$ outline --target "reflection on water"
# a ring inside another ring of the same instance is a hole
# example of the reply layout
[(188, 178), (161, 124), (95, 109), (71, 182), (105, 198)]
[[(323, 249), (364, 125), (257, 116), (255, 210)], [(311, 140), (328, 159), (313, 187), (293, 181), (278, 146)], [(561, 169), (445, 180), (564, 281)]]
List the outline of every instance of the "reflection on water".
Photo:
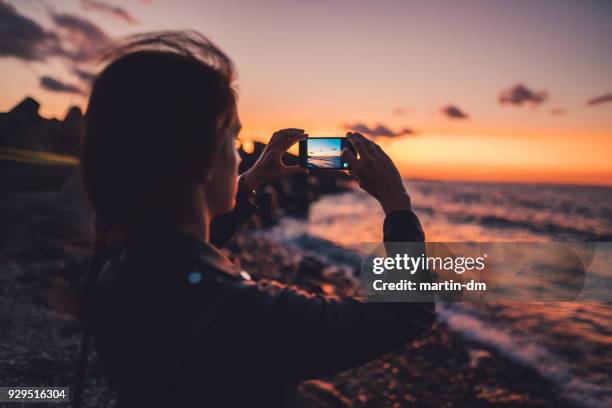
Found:
[[(612, 241), (612, 188), (582, 186), (457, 183), (414, 181), (407, 184), (414, 208), (423, 225), (428, 241), (447, 242), (489, 242)], [(612, 309), (609, 304), (588, 301), (572, 302), (515, 302), (497, 301), (480, 304), (459, 303), (439, 305), (440, 317), (452, 328), (475, 340), (489, 344), (508, 356), (533, 367), (546, 377), (560, 384), (569, 396), (587, 406), (610, 406), (612, 402), (612, 385), (609, 380), (612, 363)], [(353, 252), (359, 251), (361, 242), (381, 242), (384, 215), (377, 202), (364, 192), (356, 191), (324, 197), (313, 206), (308, 222), (286, 218), (278, 226), (266, 232), (269, 237), (304, 247), (315, 248), (323, 255), (328, 251), (337, 251), (339, 246)], [(611, 284), (609, 251), (596, 250), (590, 264), (585, 285), (607, 291)]]
[(327, 157), (313, 156), (309, 156), (307, 164), (309, 168), (341, 168), (341, 159), (339, 156)]

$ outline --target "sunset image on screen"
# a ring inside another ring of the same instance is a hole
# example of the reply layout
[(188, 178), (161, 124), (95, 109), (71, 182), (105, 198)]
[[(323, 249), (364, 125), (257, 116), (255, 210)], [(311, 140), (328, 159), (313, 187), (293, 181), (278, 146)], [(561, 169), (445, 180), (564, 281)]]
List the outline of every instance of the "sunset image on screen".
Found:
[(321, 139), (309, 139), (307, 142), (307, 153), (308, 155), (307, 164), (309, 168), (341, 168), (341, 139), (337, 138), (331, 138), (327, 139), (323, 138)]

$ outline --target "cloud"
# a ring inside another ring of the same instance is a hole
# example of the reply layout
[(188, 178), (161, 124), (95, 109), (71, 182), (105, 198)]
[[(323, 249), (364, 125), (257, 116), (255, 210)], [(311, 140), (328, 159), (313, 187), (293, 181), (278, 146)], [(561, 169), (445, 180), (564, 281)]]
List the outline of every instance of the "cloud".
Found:
[(441, 112), (449, 118), (454, 119), (468, 119), (469, 117), (468, 115), (455, 105), (448, 105), (442, 108), (441, 107)]
[(51, 56), (61, 54), (62, 50), (57, 37), (54, 33), (47, 31), (43, 27), (33, 20), (21, 14), (11, 5), (0, 1), (0, 57), (13, 57), (29, 61), (41, 61)]
[(76, 66), (72, 68), (71, 73), (82, 81), (89, 84), (93, 83), (97, 75), (91, 72)]
[(544, 90), (538, 92), (534, 91), (519, 83), (516, 85), (501, 92), (497, 101), (501, 104), (510, 104), (518, 106), (525, 104), (537, 105), (545, 102), (548, 98), (548, 92)]
[(594, 106), (606, 103), (612, 102), (612, 92), (611, 92), (604, 94), (597, 97), (594, 97), (588, 100), (587, 103), (590, 106)]
[(83, 92), (80, 88), (75, 85), (65, 83), (55, 78), (48, 76), (41, 76), (40, 79), (40, 85), (43, 89), (54, 92), (66, 93), (77, 94), (82, 94)]
[[(0, 0), (0, 57), (14, 57), (28, 62), (37, 61), (43, 61), (54, 57), (63, 59), (71, 73), (83, 83), (90, 84), (96, 75), (81, 68), (82, 64), (90, 60), (97, 55), (100, 49), (108, 44), (111, 40), (104, 30), (86, 18), (68, 14), (55, 12), (52, 8), (47, 9), (52, 22), (56, 28), (54, 31), (48, 30), (32, 19), (22, 14), (12, 5)], [(84, 91), (77, 86), (48, 76), (43, 76), (39, 79), (41, 88), (51, 91), (78, 94)]]
[(550, 110), (550, 114), (553, 115), (557, 116), (561, 116), (566, 114), (566, 109), (562, 108), (554, 108)]
[(70, 14), (50, 12), (51, 20), (58, 29), (54, 31), (47, 30), (38, 23), (26, 16), (21, 14), (11, 5), (0, 0), (0, 57), (13, 57), (28, 61), (43, 61), (51, 57), (61, 57), (73, 62), (82, 62), (90, 60), (101, 48), (109, 43), (111, 39), (102, 29), (88, 19)]
[(397, 137), (407, 135), (413, 135), (417, 133), (409, 128), (404, 128), (397, 132), (393, 131), (383, 124), (379, 124), (371, 128), (364, 124), (359, 122), (352, 124), (344, 124), (343, 126), (346, 130), (350, 130), (361, 133), (366, 134), (372, 137)]
[(123, 8), (113, 5), (103, 1), (93, 0), (81, 0), (81, 3), (84, 9), (90, 11), (97, 11), (106, 14), (130, 24), (134, 25), (138, 24), (138, 20), (135, 19), (128, 11)]
[(65, 57), (74, 61), (81, 62), (87, 61), (96, 56), (100, 49), (109, 43), (111, 39), (102, 29), (88, 19), (74, 15), (62, 13), (54, 13), (50, 16), (59, 30), (59, 35), (63, 43), (64, 53)]

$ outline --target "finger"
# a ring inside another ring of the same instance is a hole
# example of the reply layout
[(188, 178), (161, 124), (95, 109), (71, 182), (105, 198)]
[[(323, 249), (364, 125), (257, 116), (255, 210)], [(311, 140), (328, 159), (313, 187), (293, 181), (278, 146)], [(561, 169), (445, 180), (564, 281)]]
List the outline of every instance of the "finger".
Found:
[(362, 135), (359, 139), (360, 134), (356, 133), (350, 133), (347, 137), (348, 139), (354, 147), (361, 159), (362, 158), (368, 156), (367, 148), (366, 147), (362, 139), (364, 139)]
[(379, 157), (385, 157), (386, 155), (386, 153), (384, 151), (377, 143), (373, 142), (371, 143), (373, 144), (375, 151), (375, 155)]
[(286, 129), (282, 129), (275, 132), (270, 140), (270, 144), (275, 143), (280, 139), (281, 139), (288, 136), (286, 135), (289, 135), (302, 133), (305, 131), (302, 129), (292, 128), (288, 128)]
[(376, 150), (376, 144), (375, 142), (359, 133), (354, 132), (353, 134), (355, 138), (359, 139), (364, 145), (368, 151), (373, 152)]
[(359, 175), (354, 169), (350, 169), (352, 170), (349, 170), (349, 174), (357, 181), (360, 186), (361, 186), (361, 180)]
[(352, 132), (352, 135), (354, 138), (359, 140), (365, 144), (374, 144), (374, 142), (360, 133), (356, 132)]
[(277, 131), (275, 132), (274, 132), (270, 139), (268, 143), (268, 145), (273, 145), (271, 144), (275, 143), (279, 136), (279, 132), (281, 131)]
[(377, 151), (374, 143), (373, 142), (368, 140), (365, 144), (366, 148), (370, 154), (374, 155)]
[(358, 162), (355, 156), (352, 151), (348, 148), (345, 147), (342, 151), (342, 159), (349, 164), (350, 168), (353, 169), (357, 167), (358, 166)]
[(276, 140), (280, 141), (285, 139), (289, 137), (291, 137), (302, 134), (305, 132), (301, 129), (284, 129), (277, 132), (278, 134)]
[(278, 133), (282, 135), (289, 134), (300, 133), (304, 133), (304, 131), (303, 129), (293, 128), (286, 128), (288, 129), (283, 129), (278, 132)]
[(280, 139), (278, 143), (278, 149), (282, 151), (287, 151), (290, 147), (294, 145), (298, 142), (307, 138), (309, 134), (301, 133), (296, 133), (298, 134), (293, 134), (284, 138)]

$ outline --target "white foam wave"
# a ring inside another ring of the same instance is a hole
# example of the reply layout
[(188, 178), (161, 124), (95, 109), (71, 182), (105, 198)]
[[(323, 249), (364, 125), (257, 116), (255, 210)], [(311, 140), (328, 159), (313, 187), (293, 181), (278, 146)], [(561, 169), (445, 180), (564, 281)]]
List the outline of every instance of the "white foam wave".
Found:
[(467, 339), (490, 346), (502, 354), (515, 361), (535, 369), (541, 376), (555, 383), (561, 387), (566, 397), (579, 405), (591, 408), (602, 408), (612, 406), (612, 387), (605, 387), (576, 377), (572, 372), (571, 367), (558, 356), (524, 336), (520, 336), (510, 331), (486, 322), (480, 317), (469, 311), (462, 309), (462, 305), (455, 304), (448, 306), (441, 304), (437, 307), (438, 319), (448, 325), (451, 329), (460, 333)]

